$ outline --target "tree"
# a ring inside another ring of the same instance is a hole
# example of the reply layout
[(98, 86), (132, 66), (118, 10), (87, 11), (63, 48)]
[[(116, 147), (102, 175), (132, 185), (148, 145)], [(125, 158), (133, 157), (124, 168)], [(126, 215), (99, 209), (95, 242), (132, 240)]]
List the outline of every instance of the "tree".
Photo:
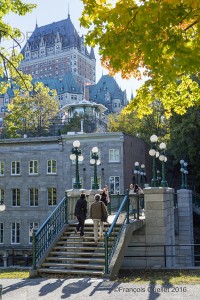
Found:
[(148, 80), (138, 92), (136, 99), (131, 103), (130, 110), (136, 111), (141, 118), (144, 114), (151, 114), (152, 112), (148, 105), (157, 99), (161, 100), (166, 111), (168, 118), (174, 110), (180, 114), (185, 113), (188, 108), (200, 104), (200, 93), (197, 84), (190, 79), (192, 74), (199, 75), (200, 63), (200, 2), (195, 0), (151, 0), (147, 1), (143, 0), (138, 1), (130, 0), (83, 0), (84, 8), (81, 19), (81, 25), (87, 28), (86, 42), (92, 46), (98, 45), (103, 65), (109, 69), (111, 75), (120, 72), (125, 79), (131, 76), (140, 79), (144, 75), (148, 76)]
[(195, 184), (199, 192), (200, 190), (200, 158), (199, 160), (200, 152), (199, 150), (200, 138), (199, 134), (200, 130), (200, 108), (190, 108), (185, 115), (182, 116), (175, 114), (171, 117), (170, 122), (170, 142), (169, 147), (171, 150), (172, 155), (173, 153), (174, 164), (180, 166), (179, 162), (182, 158), (189, 163), (190, 172), (189, 174), (190, 178), (192, 173), (194, 179), (192, 184)]
[[(17, 40), (21, 35), (20, 29), (13, 28), (3, 20), (5, 16), (11, 13), (17, 14), (22, 16), (32, 11), (36, 6), (35, 4), (28, 4), (24, 3), (20, 0), (0, 0), (0, 77), (3, 77), (5, 80), (1, 82), (0, 87), (0, 93), (2, 94), (6, 92), (6, 90), (10, 84), (10, 79), (23, 88), (28, 90), (31, 89), (31, 76), (23, 74), (21, 71), (17, 70), (18, 65), (24, 56), (16, 52), (16, 47), (21, 47), (17, 41)], [(4, 45), (5, 40), (11, 41), (16, 46), (13, 46), (13, 49), (10, 53)]]
[(10, 137), (19, 137), (23, 134), (33, 135), (40, 136), (44, 134), (48, 131), (50, 125), (51, 119), (57, 116), (59, 109), (59, 105), (57, 100), (55, 100), (55, 92), (53, 91), (50, 92), (49, 88), (45, 87), (40, 83), (35, 85), (31, 95), (27, 92), (24, 93), (24, 95), (19, 95), (12, 99), (12, 103), (8, 105), (9, 112), (6, 116), (4, 120), (5, 125), (7, 129), (7, 135)]
[(155, 133), (158, 137), (162, 137), (162, 142), (164, 139), (167, 143), (169, 139), (169, 122), (164, 116), (164, 111), (163, 106), (161, 102), (157, 101), (158, 102), (154, 102), (153, 109), (153, 113), (144, 117), (144, 118), (140, 119), (135, 112), (126, 113), (126, 109), (122, 110), (118, 115), (114, 114), (109, 116), (109, 120), (108, 127), (109, 131), (121, 131), (127, 134), (137, 136), (145, 140), (150, 145), (150, 136)]

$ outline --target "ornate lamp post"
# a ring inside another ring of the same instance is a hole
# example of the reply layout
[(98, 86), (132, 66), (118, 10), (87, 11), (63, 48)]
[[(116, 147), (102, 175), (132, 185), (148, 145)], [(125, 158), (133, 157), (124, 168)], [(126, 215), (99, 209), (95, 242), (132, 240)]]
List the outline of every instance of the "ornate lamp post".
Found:
[(167, 157), (165, 155), (166, 144), (162, 142), (159, 146), (161, 150), (161, 156), (160, 154), (159, 159), (162, 163), (162, 175), (161, 186), (163, 187), (167, 187), (168, 185), (168, 184), (165, 177), (165, 162), (167, 161)]
[(158, 182), (156, 174), (156, 157), (159, 155), (157, 151), (156, 150), (156, 144), (158, 140), (158, 137), (156, 135), (152, 135), (150, 138), (151, 144), (152, 142), (152, 147), (149, 152), (149, 155), (152, 156), (153, 160), (153, 164), (152, 169), (153, 177), (151, 181), (151, 185), (152, 187), (156, 187), (158, 186)]
[(77, 140), (73, 142), (73, 147), (71, 151), (73, 153), (70, 155), (70, 159), (73, 160), (75, 160), (76, 167), (75, 168), (75, 179), (74, 188), (76, 189), (80, 189), (81, 187), (80, 179), (79, 174), (79, 167), (78, 162), (81, 161), (79, 162), (83, 161), (84, 158), (83, 157), (81, 149), (79, 149), (80, 145), (80, 142)]
[(139, 167), (139, 162), (135, 162), (135, 167), (134, 171), (135, 177), (135, 184), (138, 184), (138, 175), (140, 174)]
[(141, 166), (141, 173), (140, 171), (141, 178), (141, 182), (142, 188), (144, 188), (145, 180), (146, 173), (145, 172), (145, 166), (143, 163)]
[(90, 164), (93, 165), (94, 165), (94, 181), (92, 185), (92, 189), (99, 189), (97, 174), (97, 165), (100, 165), (99, 155), (98, 153), (98, 149), (97, 147), (93, 147), (92, 149), (92, 153), (91, 157), (92, 157), (90, 160)]
[(187, 169), (188, 163), (183, 160), (180, 160), (181, 169), (180, 170), (182, 175), (181, 178), (181, 189), (187, 188), (187, 177), (188, 171)]
[(188, 172), (187, 168), (188, 164), (187, 162), (184, 162), (183, 166), (184, 164), (184, 173), (185, 177), (184, 175), (185, 179), (185, 187), (187, 190), (188, 185), (187, 187), (187, 176)]

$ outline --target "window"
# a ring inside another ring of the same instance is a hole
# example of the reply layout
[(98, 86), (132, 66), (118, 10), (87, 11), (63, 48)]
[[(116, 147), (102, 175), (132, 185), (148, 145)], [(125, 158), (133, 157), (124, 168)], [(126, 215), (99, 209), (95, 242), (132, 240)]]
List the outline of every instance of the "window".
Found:
[(38, 230), (39, 226), (39, 224), (37, 222), (33, 222), (29, 224), (29, 243), (32, 243), (32, 240), (33, 230)]
[[(100, 189), (101, 187), (101, 177), (97, 177), (97, 182), (99, 186)], [(91, 189), (93, 189), (94, 179), (94, 177), (91, 177)]]
[(3, 244), (4, 240), (3, 238), (4, 236), (4, 224), (2, 223), (0, 223), (0, 244)]
[(36, 188), (30, 188), (29, 191), (29, 205), (32, 206), (38, 206), (38, 189)]
[(109, 149), (109, 162), (119, 162), (120, 161), (119, 154), (119, 149)]
[(17, 189), (12, 189), (12, 206), (19, 207), (20, 205), (20, 189), (15, 188)]
[(33, 175), (34, 174), (38, 174), (38, 161), (36, 160), (31, 160), (29, 163), (29, 174)]
[(48, 188), (48, 205), (51, 206), (55, 206), (57, 203), (57, 192), (56, 188)]
[(118, 176), (110, 176), (109, 181), (109, 190), (111, 194), (115, 194), (120, 193), (120, 177)]
[(47, 163), (47, 173), (50, 174), (56, 174), (57, 170), (57, 165), (56, 160), (48, 160)]
[(20, 162), (18, 161), (13, 161), (11, 164), (11, 175), (20, 175)]
[(0, 189), (0, 203), (3, 204), (4, 204), (4, 190), (2, 189)]
[(11, 243), (14, 244), (19, 244), (20, 242), (20, 223), (12, 223), (11, 228)]
[(4, 162), (0, 161), (0, 176), (3, 176), (4, 174), (5, 169), (4, 168)]

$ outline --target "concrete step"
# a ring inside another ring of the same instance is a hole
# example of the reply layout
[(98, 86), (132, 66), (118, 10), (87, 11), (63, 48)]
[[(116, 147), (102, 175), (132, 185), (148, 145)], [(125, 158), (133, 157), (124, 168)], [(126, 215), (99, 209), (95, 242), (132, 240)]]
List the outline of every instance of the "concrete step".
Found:
[(78, 257), (80, 258), (74, 257), (60, 257), (50, 256), (46, 258), (45, 262), (48, 261), (55, 261), (53, 262), (60, 261), (65, 261), (84, 262), (101, 263), (105, 264), (105, 259), (103, 258), (95, 258), (97, 257), (93, 258), (89, 257), (87, 258), (83, 257), (85, 258)]
[(81, 270), (75, 269), (77, 270), (63, 269), (57, 268), (51, 269), (42, 268), (38, 269), (38, 271), (42, 276), (43, 272), (44, 274), (48, 273), (55, 274), (74, 274), (78, 275), (81, 274), (79, 275), (85, 274), (93, 276), (100, 276), (104, 274), (104, 272), (99, 270), (97, 271), (98, 270), (93, 271), (95, 270)]
[[(90, 246), (78, 247), (79, 251), (82, 249), (85, 250), (95, 251), (98, 247), (98, 250), (100, 250), (104, 251), (104, 247), (99, 247), (98, 244), (92, 247), (93, 246)], [(56, 246), (54, 247), (53, 248), (53, 249), (62, 250), (68, 250), (77, 249), (77, 246)]]
[(95, 270), (98, 269), (102, 270), (104, 269), (104, 265), (96, 264), (87, 264), (81, 263), (83, 264), (79, 263), (61, 263), (55, 262), (57, 263), (51, 262), (44, 262), (43, 264), (42, 262), (42, 267), (58, 267), (56, 268), (61, 267), (65, 269), (68, 268), (72, 269), (75, 268), (93, 269)]
[[(81, 245), (79, 246), (86, 245), (93, 245), (91, 246), (95, 245), (94, 239), (93, 241), (87, 241), (84, 239), (85, 240), (73, 241), (66, 240), (59, 241), (58, 240), (57, 245)], [(99, 245), (104, 245), (104, 240), (101, 239), (98, 243), (98, 245), (101, 244)], [(112, 241), (109, 241), (109, 245), (111, 246), (112, 245)]]
[[(51, 251), (49, 255), (56, 255), (60, 256), (64, 255), (63, 256), (67, 255), (72, 256), (72, 255), (74, 256), (75, 254), (76, 258), (78, 256), (83, 256), (98, 257), (103, 257), (105, 256), (104, 252), (96, 252), (98, 251), (92, 252), (78, 252), (74, 251), (72, 252), (68, 252), (64, 251), (66, 252), (56, 251)], [(98, 249), (97, 247), (96, 250)]]

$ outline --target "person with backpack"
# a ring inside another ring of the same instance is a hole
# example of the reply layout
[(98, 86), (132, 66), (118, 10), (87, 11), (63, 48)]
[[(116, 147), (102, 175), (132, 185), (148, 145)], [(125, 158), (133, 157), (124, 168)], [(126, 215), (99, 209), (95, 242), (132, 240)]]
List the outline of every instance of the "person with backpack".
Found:
[(81, 193), (80, 196), (80, 197), (76, 204), (75, 209), (75, 215), (78, 220), (78, 223), (76, 227), (75, 231), (76, 235), (79, 231), (80, 229), (80, 237), (84, 237), (84, 228), (87, 212), (87, 204), (86, 197), (85, 193)]

